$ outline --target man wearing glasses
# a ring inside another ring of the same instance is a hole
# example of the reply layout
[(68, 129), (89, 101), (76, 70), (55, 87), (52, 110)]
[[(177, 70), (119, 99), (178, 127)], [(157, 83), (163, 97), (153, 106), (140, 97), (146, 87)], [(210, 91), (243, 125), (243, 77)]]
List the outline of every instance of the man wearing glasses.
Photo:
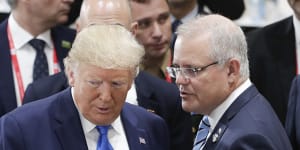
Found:
[(182, 107), (186, 111), (204, 115), (199, 127), (194, 143), (193, 150), (208, 149), (221, 150), (242, 149), (283, 149), (288, 150), (292, 149), (287, 136), (280, 122), (272, 108), (265, 98), (256, 89), (249, 79), (249, 71), (247, 53), (247, 46), (244, 34), (240, 28), (228, 19), (219, 15), (209, 15), (204, 17), (200, 17), (191, 22), (181, 25), (178, 30), (178, 37), (175, 43), (174, 57), (172, 67), (168, 67), (167, 70), (171, 77), (176, 78), (176, 83), (179, 87), (182, 100)]

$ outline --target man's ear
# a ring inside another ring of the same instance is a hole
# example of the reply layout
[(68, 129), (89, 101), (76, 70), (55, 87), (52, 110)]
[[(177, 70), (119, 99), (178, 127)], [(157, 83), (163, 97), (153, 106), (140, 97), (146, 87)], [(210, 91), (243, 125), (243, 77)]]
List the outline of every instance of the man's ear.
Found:
[(138, 29), (138, 24), (135, 20), (135, 22), (132, 22), (131, 25), (130, 30), (134, 36), (135, 36)]
[(75, 74), (73, 70), (71, 69), (67, 69), (66, 67), (66, 72), (65, 70), (66, 74), (67, 77), (68, 81), (68, 82), (71, 87), (74, 87), (75, 81)]
[(240, 74), (240, 62), (236, 59), (230, 59), (228, 62), (228, 78), (230, 83), (233, 83), (239, 78)]

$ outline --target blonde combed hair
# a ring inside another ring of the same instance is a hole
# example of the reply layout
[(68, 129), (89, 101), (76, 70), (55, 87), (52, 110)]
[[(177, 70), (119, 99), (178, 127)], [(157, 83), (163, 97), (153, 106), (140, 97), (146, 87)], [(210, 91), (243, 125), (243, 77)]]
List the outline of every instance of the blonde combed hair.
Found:
[(144, 49), (135, 39), (131, 32), (130, 32), (125, 28), (119, 25), (93, 25), (85, 28), (80, 32), (77, 35), (68, 56), (64, 61), (66, 69), (76, 69), (76, 66), (80, 65), (81, 63), (93, 65), (105, 69), (116, 69), (129, 70), (136, 71), (138, 66), (141, 61), (144, 54)]

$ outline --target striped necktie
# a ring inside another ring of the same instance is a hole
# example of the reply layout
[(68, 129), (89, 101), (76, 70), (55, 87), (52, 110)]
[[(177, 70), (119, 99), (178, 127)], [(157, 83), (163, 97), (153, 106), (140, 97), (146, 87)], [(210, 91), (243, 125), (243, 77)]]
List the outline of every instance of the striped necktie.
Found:
[(210, 126), (209, 121), (207, 116), (204, 116), (199, 126), (199, 128), (197, 132), (196, 138), (195, 138), (193, 150), (201, 150), (205, 144), (207, 135), (208, 135)]
[(109, 142), (107, 135), (108, 131), (108, 130), (110, 126), (96, 126), (97, 129), (100, 135), (98, 141), (97, 146), (97, 150), (113, 150), (112, 146), (111, 145)]

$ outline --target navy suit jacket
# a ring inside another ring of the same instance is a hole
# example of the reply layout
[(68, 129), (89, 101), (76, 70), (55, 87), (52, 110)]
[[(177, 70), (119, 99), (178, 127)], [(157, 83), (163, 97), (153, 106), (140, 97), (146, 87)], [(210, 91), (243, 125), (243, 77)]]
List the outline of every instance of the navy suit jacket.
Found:
[(212, 133), (209, 137), (203, 149), (206, 150), (238, 150), (243, 149), (280, 150), (292, 150), (289, 140), (285, 131), (283, 127), (275, 113), (270, 105), (262, 95), (258, 92), (256, 88), (252, 85), (238, 97), (226, 111), (220, 119)]
[[(167, 122), (170, 133), (170, 137), (171, 147), (172, 150), (181, 150), (192, 149), (193, 141), (191, 118), (190, 114), (183, 111), (181, 104), (181, 99), (179, 95), (178, 88), (173, 84), (167, 82), (151, 75), (145, 72), (146, 71), (141, 71), (135, 80), (135, 84), (136, 88), (138, 105), (160, 116)], [(23, 102), (26, 103), (40, 99), (48, 96), (58, 92), (68, 87), (68, 82), (66, 77), (64, 73), (58, 73), (60, 74), (53, 75), (32, 83), (28, 87), (25, 93)]]
[[(1, 74), (0, 79), (0, 116), (1, 116), (17, 107), (16, 97), (15, 90), (12, 67), (10, 51), (9, 44), (7, 36), (7, 26), (8, 20), (6, 20), (0, 24), (0, 51), (1, 49), (0, 58), (0, 70)], [(56, 51), (56, 52), (60, 67), (64, 69), (63, 63), (63, 59), (67, 56), (69, 49), (69, 47), (64, 47), (62, 43), (63, 41), (67, 41), (71, 43), (72, 43), (75, 37), (76, 33), (76, 31), (65, 27), (54, 27), (51, 31), (52, 40), (53, 40)]]
[(295, 77), (292, 83), (292, 84), (289, 97), (288, 108), (285, 125), (286, 130), (291, 142), (294, 149), (296, 150), (300, 149), (300, 116), (299, 118), (300, 112), (300, 77), (299, 75)]
[(296, 75), (296, 55), (295, 40), (295, 36), (292, 17), (289, 17), (281, 21), (274, 23), (263, 28), (252, 31), (247, 34), (247, 39), (249, 50), (250, 77), (252, 81), (260, 92), (270, 103), (284, 125), (287, 110), (288, 98), (289, 90), (293, 79)]
[[(80, 119), (79, 114), (73, 101), (70, 88), (65, 90), (43, 100), (30, 103), (16, 109), (1, 117), (0, 122), (0, 149), (7, 150), (88, 150)], [(163, 119), (158, 116), (148, 112), (140, 107), (125, 103), (121, 112), (121, 120), (123, 124), (130, 150), (165, 150), (169, 149), (169, 142), (168, 129)]]

